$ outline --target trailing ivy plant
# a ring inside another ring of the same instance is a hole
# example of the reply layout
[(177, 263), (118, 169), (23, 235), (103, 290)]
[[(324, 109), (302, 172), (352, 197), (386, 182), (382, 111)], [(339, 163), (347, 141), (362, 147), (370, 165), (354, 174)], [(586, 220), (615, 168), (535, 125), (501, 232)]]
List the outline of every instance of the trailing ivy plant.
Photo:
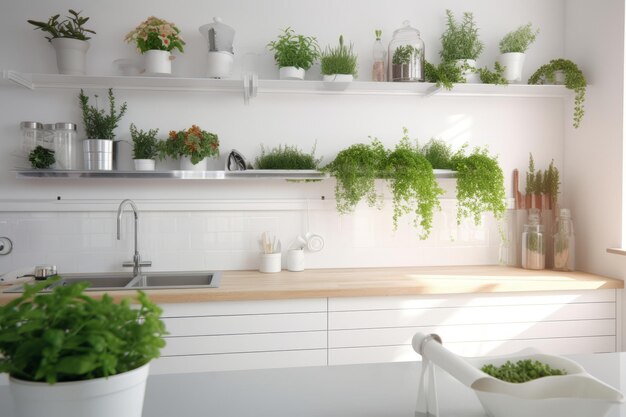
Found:
[(267, 149), (261, 144), (261, 155), (255, 159), (255, 168), (260, 169), (297, 170), (310, 170), (317, 169), (321, 161), (321, 158), (315, 158), (315, 145), (310, 153), (305, 153), (296, 146), (280, 145), (277, 148)]
[(478, 71), (482, 83), (486, 84), (503, 85), (508, 85), (508, 81), (503, 76), (505, 68), (498, 62), (496, 61), (494, 65), (494, 71), (489, 70), (487, 67), (479, 68)]
[(492, 212), (495, 218), (500, 221), (503, 217), (506, 209), (505, 199), (504, 176), (496, 157), (489, 155), (487, 149), (476, 148), (469, 156), (459, 153), (453, 157), (453, 164), (456, 171), (457, 222), (459, 225), (464, 218), (470, 218), (479, 225), (482, 212)]
[(432, 228), (433, 214), (435, 209), (440, 209), (439, 196), (445, 193), (439, 186), (431, 165), (428, 161), (420, 152), (419, 146), (411, 144), (405, 127), (403, 137), (394, 150), (388, 155), (386, 172), (389, 176), (388, 181), (393, 197), (393, 226), (396, 231), (399, 218), (404, 215), (413, 213), (415, 217), (413, 221), (414, 226), (421, 231), (419, 239), (426, 239)]
[(556, 84), (556, 72), (561, 71), (565, 77), (565, 87), (575, 92), (574, 104), (573, 127), (578, 128), (584, 115), (584, 104), (587, 84), (584, 75), (577, 65), (570, 60), (562, 59), (557, 59), (549, 61), (549, 63), (540, 67), (528, 80), (528, 84)]
[(457, 22), (451, 10), (446, 10), (447, 19), (445, 32), (441, 35), (442, 49), (439, 54), (444, 62), (450, 62), (458, 60), (472, 59), (475, 60), (482, 52), (484, 48), (484, 44), (480, 41), (478, 34), (478, 29), (474, 21), (473, 14), (469, 12), (465, 12), (461, 23)]
[(462, 73), (463, 69), (459, 67), (452, 62), (445, 62), (445, 61), (436, 66), (428, 62), (425, 62), (425, 81), (435, 83), (437, 87), (444, 88), (450, 91), (453, 87), (453, 83), (465, 83), (466, 81)]
[(46, 148), (41, 146), (37, 146), (34, 150), (29, 153), (28, 159), (32, 167), (38, 169), (45, 169), (51, 167), (55, 162), (55, 151)]
[(381, 177), (386, 165), (387, 151), (380, 141), (373, 139), (371, 144), (355, 144), (339, 152), (334, 161), (324, 167), (324, 171), (328, 172), (336, 178), (335, 196), (337, 211), (342, 214), (353, 212), (359, 202), (364, 199), (370, 207), (379, 206), (382, 198), (376, 191), (375, 180)]
[(499, 44), (500, 54), (508, 53), (525, 53), (528, 48), (536, 39), (539, 30), (533, 30), (532, 23), (528, 23), (528, 24), (521, 26), (514, 31), (507, 33), (502, 39)]

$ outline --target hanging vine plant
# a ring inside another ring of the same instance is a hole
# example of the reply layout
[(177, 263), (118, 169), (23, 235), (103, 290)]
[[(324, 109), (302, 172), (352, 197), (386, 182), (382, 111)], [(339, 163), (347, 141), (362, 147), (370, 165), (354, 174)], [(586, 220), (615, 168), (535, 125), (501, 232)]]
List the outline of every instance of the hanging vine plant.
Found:
[(394, 151), (390, 153), (387, 162), (388, 183), (393, 195), (393, 226), (396, 231), (399, 218), (412, 212), (415, 216), (413, 223), (416, 228), (421, 230), (420, 239), (426, 239), (432, 230), (433, 213), (435, 208), (440, 209), (439, 196), (445, 193), (439, 186), (431, 165), (421, 153), (419, 147), (410, 143), (406, 129), (404, 129), (404, 135)]
[(578, 128), (584, 115), (584, 104), (587, 84), (584, 75), (577, 65), (570, 60), (562, 59), (557, 59), (549, 61), (549, 63), (540, 67), (528, 80), (528, 84), (557, 84), (556, 75), (557, 72), (562, 72), (565, 77), (565, 86), (569, 89), (575, 92), (574, 104), (573, 127)]

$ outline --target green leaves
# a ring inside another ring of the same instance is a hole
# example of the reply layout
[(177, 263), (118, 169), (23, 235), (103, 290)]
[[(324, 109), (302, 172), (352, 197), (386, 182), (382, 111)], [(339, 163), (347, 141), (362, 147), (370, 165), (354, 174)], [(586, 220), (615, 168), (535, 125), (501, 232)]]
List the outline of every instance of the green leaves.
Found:
[(321, 67), (321, 72), (323, 75), (346, 74), (350, 74), (357, 78), (357, 56), (353, 51), (352, 42), (349, 47), (345, 46), (343, 40), (343, 36), (340, 36), (338, 46), (334, 48), (327, 46), (326, 50), (321, 55), (320, 61)]
[(133, 142), (133, 159), (155, 159), (158, 154), (158, 139), (155, 137), (158, 133), (158, 129), (151, 129), (146, 132), (137, 129), (135, 125), (131, 123), (130, 128), (131, 138)]
[(533, 31), (531, 22), (522, 26), (514, 31), (507, 33), (499, 43), (500, 52), (501, 54), (508, 53), (524, 53), (535, 40), (539, 30)]
[(30, 152), (28, 159), (31, 164), (33, 168), (39, 169), (43, 169), (51, 167), (55, 162), (55, 151), (45, 148), (41, 146), (37, 146), (34, 150)]
[(453, 89), (453, 83), (465, 83), (466, 81), (462, 73), (463, 70), (453, 62), (448, 62), (444, 61), (437, 66), (425, 61), (425, 81), (436, 83), (436, 87), (442, 87), (448, 90)]
[(294, 30), (288, 27), (279, 35), (278, 40), (270, 42), (267, 46), (270, 51), (274, 51), (274, 57), (276, 62), (279, 67), (287, 67), (292, 66), (306, 70), (310, 68), (320, 56), (320, 50), (315, 37), (309, 37), (295, 34)]
[[(115, 139), (114, 130), (118, 127), (118, 123), (126, 112), (127, 108), (126, 102), (117, 110), (115, 104), (115, 98), (112, 89), (108, 88), (109, 110), (108, 115), (104, 110), (94, 106), (89, 106), (89, 99), (84, 93), (82, 89), (80, 90), (79, 99), (81, 109), (86, 132), (88, 139)], [(96, 100), (99, 98), (95, 95)]]
[(50, 285), (48, 281), (33, 286), (27, 285), (24, 295), (0, 308), (0, 372), (7, 372), (12, 376), (25, 380), (54, 382), (83, 380), (108, 376), (134, 369), (159, 356), (159, 351), (165, 345), (162, 336), (166, 334), (164, 325), (160, 318), (161, 310), (149, 300), (144, 293), (138, 293), (139, 308), (132, 308), (128, 299), (116, 304), (108, 294), (97, 300), (83, 294), (87, 284), (81, 283), (57, 287), (49, 294), (37, 294), (44, 287)]
[(50, 34), (51, 36), (45, 38), (50, 41), (55, 38), (69, 38), (87, 41), (91, 38), (85, 34), (87, 33), (96, 34), (96, 32), (92, 30), (83, 27), (84, 24), (89, 21), (90, 17), (81, 17), (79, 12), (69, 9), (70, 16), (59, 22), (58, 20), (60, 16), (59, 14), (54, 15), (49, 18), (47, 22), (43, 22), (31, 20), (27, 20), (27, 22), (35, 26), (35, 30), (41, 30)]
[(280, 145), (276, 148), (267, 151), (261, 144), (261, 155), (255, 159), (255, 165), (257, 169), (301, 170), (313, 170), (318, 168), (321, 158), (315, 158), (315, 145), (311, 153), (307, 154), (302, 151), (296, 146)]
[(508, 81), (503, 76), (505, 68), (500, 63), (496, 61), (494, 65), (494, 72), (490, 71), (487, 67), (477, 69), (482, 83), (486, 84), (503, 85), (508, 85)]
[(446, 26), (446, 31), (441, 35), (442, 49), (439, 54), (444, 62), (450, 62), (458, 60), (471, 59), (476, 60), (484, 49), (484, 45), (480, 40), (478, 36), (478, 29), (473, 19), (473, 14), (469, 12), (464, 12), (462, 22), (459, 24), (455, 19), (451, 10), (446, 10), (447, 19)]
[(491, 364), (484, 365), (481, 370), (491, 376), (504, 381), (514, 383), (521, 383), (547, 376), (563, 375), (567, 374), (564, 370), (554, 369), (547, 364), (534, 360), (527, 359), (517, 361), (514, 365), (511, 361), (507, 361), (502, 365), (498, 367)]

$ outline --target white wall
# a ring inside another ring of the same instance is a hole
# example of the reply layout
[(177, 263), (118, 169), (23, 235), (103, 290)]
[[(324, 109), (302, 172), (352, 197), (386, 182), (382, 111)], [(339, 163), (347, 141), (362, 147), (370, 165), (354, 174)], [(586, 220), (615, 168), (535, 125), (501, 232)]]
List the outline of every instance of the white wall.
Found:
[[(312, 216), (311, 230), (325, 233), (327, 249), (309, 258), (311, 266), (458, 264), (496, 262), (499, 242), (492, 222), (476, 230), (468, 226), (455, 230), (453, 202), (444, 201), (432, 239), (418, 243), (406, 223), (395, 235), (390, 232), (390, 212), (377, 213), (363, 207), (354, 216), (338, 217), (333, 208), (333, 180), (320, 184), (244, 183), (176, 183), (161, 181), (102, 181), (16, 180), (9, 169), (23, 164), (23, 156), (15, 155), (19, 142), (18, 123), (23, 120), (80, 121), (75, 90), (28, 90), (12, 85), (0, 87), (0, 211), (0, 235), (7, 235), (17, 241), (15, 253), (0, 259), (0, 272), (27, 263), (54, 262), (67, 269), (118, 269), (129, 248), (113, 240), (113, 210), (122, 198), (134, 198), (158, 230), (147, 228), (145, 241), (154, 243), (151, 255), (161, 269), (212, 267), (245, 268), (255, 267), (255, 235), (274, 224), (284, 243), (307, 229), (305, 205), (326, 198)], [(87, 57), (89, 74), (111, 74), (113, 59), (136, 56), (132, 47), (123, 43), (123, 36), (150, 13), (178, 23), (187, 41), (186, 54), (179, 54), (173, 66), (176, 76), (200, 76), (203, 71), (205, 44), (196, 28), (218, 15), (237, 30), (235, 46), (240, 68), (243, 57), (255, 64), (262, 78), (276, 78), (277, 71), (264, 47), (285, 25), (318, 37), (321, 46), (334, 41), (340, 33), (355, 44), (359, 57), (361, 80), (368, 80), (374, 29), (382, 28), (385, 43), (406, 18), (422, 32), (429, 60), (438, 61), (439, 37), (444, 28), (445, 8), (452, 8), (459, 17), (464, 10), (473, 11), (487, 47), (478, 64), (491, 66), (497, 54), (497, 43), (503, 34), (531, 20), (542, 32), (528, 55), (524, 78), (530, 75), (539, 65), (564, 52), (564, 0), (489, 0), (424, 2), (395, 1), (390, 5), (372, 1), (195, 1), (176, 3), (160, 1), (36, 1), (6, 3), (0, 16), (0, 68), (36, 72), (55, 72), (54, 53), (40, 32), (32, 30), (26, 19), (42, 19), (72, 7), (92, 17), (91, 25), (97, 32)], [(296, 144), (308, 150), (317, 139), (317, 153), (329, 163), (338, 150), (374, 135), (390, 146), (398, 141), (403, 125), (423, 141), (436, 135), (454, 144), (486, 145), (499, 156), (509, 184), (513, 168), (525, 169), (530, 151), (541, 168), (553, 158), (562, 169), (564, 130), (569, 123), (570, 106), (559, 99), (415, 97), (355, 96), (261, 96), (245, 107), (240, 96), (223, 94), (120, 91), (115, 92), (119, 102), (128, 101), (129, 108), (117, 136), (128, 139), (127, 127), (132, 121), (142, 128), (157, 127), (163, 133), (195, 123), (219, 135), (223, 153), (234, 147), (253, 158), (261, 145)], [(188, 218), (201, 217), (206, 241), (215, 231), (207, 225), (222, 217), (223, 206), (230, 217), (270, 217), (270, 223), (250, 221), (241, 227), (219, 222), (230, 243), (213, 253), (209, 247), (192, 244), (196, 230), (189, 231)], [(170, 234), (188, 243), (175, 246), (175, 252), (196, 251), (198, 256), (176, 257), (160, 233)], [(177, 200), (194, 201), (188, 207), (178, 204), (174, 210), (167, 204)], [(259, 199), (269, 204), (270, 209), (251, 210)], [(69, 235), (73, 237), (64, 257), (58, 254), (65, 246)], [(288, 211), (279, 209), (287, 201), (297, 205)], [(315, 67), (308, 78), (318, 78), (319, 70)]]

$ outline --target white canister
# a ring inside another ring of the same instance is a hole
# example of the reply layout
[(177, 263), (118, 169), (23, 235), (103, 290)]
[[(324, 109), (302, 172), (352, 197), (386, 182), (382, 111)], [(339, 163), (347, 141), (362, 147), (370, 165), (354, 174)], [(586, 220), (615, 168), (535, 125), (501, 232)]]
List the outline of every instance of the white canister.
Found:
[(234, 59), (234, 55), (232, 53), (224, 51), (208, 51), (207, 66), (207, 77), (212, 78), (225, 78), (230, 76), (232, 72)]
[(281, 253), (274, 253), (266, 254), (264, 253), (260, 255), (260, 260), (259, 271), (263, 273), (276, 273), (280, 272), (282, 268), (281, 265)]
[(287, 269), (290, 271), (295, 272), (304, 271), (304, 249), (292, 249), (287, 252)]

